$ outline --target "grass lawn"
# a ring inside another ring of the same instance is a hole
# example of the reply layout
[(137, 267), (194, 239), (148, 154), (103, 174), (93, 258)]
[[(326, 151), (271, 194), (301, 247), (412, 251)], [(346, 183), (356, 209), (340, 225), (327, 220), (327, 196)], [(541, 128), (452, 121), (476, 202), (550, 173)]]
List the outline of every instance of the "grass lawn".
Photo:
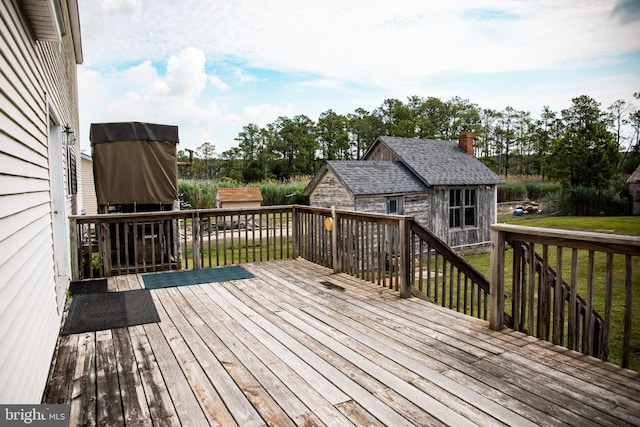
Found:
[[(526, 216), (517, 216), (506, 214), (498, 216), (498, 222), (526, 226), (562, 229), (627, 235), (640, 236), (640, 218), (636, 217), (559, 217), (540, 214), (530, 214)], [(614, 260), (614, 276), (612, 314), (612, 331), (610, 361), (617, 364), (621, 362), (623, 329), (625, 260), (623, 256), (615, 255)], [(633, 290), (632, 325), (632, 341), (631, 368), (640, 372), (640, 258), (635, 256), (633, 266), (633, 281), (635, 285)], [(594, 309), (602, 315), (604, 311), (604, 298), (606, 261), (604, 254), (598, 253), (595, 258)], [(586, 284), (588, 251), (580, 251), (578, 265), (578, 294), (586, 299)], [(488, 278), (490, 274), (490, 255), (487, 253), (464, 256), (472, 265)], [(567, 266), (567, 271), (563, 273), (566, 281), (570, 274), (570, 251), (565, 251), (564, 262)], [(555, 247), (549, 247), (550, 264), (555, 267)], [(505, 269), (505, 283), (511, 283), (511, 273), (509, 266)], [(511, 265), (512, 259), (512, 251), (507, 251), (505, 262), (507, 266)], [(510, 304), (510, 290), (505, 290), (508, 298), (507, 304)], [(505, 310), (511, 310), (509, 305)], [(536, 250), (540, 253), (541, 247)]]
[(525, 226), (562, 229), (581, 231), (597, 232), (623, 235), (640, 236), (640, 217), (628, 216), (604, 217), (605, 216), (583, 217), (561, 216), (554, 216), (543, 214), (532, 214), (517, 216), (510, 214), (500, 214), (498, 217), (498, 223), (504, 223)]

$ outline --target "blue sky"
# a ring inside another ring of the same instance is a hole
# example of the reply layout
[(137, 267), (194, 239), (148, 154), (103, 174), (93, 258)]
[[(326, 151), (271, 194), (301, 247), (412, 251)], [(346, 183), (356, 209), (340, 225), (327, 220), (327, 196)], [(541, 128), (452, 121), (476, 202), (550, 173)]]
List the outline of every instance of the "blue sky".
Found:
[(360, 107), (372, 111), (389, 97), (405, 101), (408, 96), (437, 97), (445, 101), (457, 95), (486, 108), (503, 109), (507, 106), (531, 112), (535, 118), (546, 104), (557, 111), (570, 106), (573, 96), (590, 95), (606, 107), (618, 98), (633, 103), (632, 93), (640, 91), (640, 0), (460, 0), (447, 2), (435, 0), (180, 0), (79, 0), (84, 60), (78, 74), (82, 148), (89, 150), (89, 123), (120, 121), (141, 121), (178, 125), (182, 148), (196, 148), (207, 140), (214, 144), (218, 154), (236, 145), (234, 139), (246, 124), (265, 125), (278, 117), (305, 114), (314, 120), (328, 108), (345, 115)]

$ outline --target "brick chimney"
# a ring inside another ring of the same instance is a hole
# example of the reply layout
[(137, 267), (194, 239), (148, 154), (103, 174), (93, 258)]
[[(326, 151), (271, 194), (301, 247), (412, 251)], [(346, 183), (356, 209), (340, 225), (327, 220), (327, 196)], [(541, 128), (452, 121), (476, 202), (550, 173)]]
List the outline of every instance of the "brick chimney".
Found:
[(474, 155), (473, 144), (473, 134), (472, 134), (468, 132), (465, 132), (460, 134), (458, 139), (459, 145), (460, 148), (464, 150), (468, 154), (472, 156)]

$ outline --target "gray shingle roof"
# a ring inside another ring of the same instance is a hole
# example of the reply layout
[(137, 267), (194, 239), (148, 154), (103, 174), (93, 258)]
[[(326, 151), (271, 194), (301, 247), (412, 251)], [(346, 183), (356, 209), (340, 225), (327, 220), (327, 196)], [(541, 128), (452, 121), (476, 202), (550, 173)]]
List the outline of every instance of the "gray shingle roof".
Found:
[(334, 173), (348, 188), (355, 196), (378, 194), (409, 193), (425, 192), (429, 191), (428, 187), (418, 179), (415, 175), (399, 162), (379, 161), (328, 161), (327, 165)]
[(458, 147), (457, 141), (447, 141), (410, 138), (388, 137), (378, 137), (379, 142), (383, 143), (400, 158), (403, 163), (413, 172), (422, 178), (428, 186), (444, 185), (464, 185), (499, 184), (505, 182), (481, 162)]

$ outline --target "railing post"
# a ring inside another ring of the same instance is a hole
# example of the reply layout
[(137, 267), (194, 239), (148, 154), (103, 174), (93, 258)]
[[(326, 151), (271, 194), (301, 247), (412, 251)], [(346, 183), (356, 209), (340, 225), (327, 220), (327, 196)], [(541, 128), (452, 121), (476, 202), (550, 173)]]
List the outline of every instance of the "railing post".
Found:
[(492, 330), (501, 330), (504, 326), (504, 314), (505, 310), (504, 291), (504, 271), (505, 263), (504, 259), (505, 243), (505, 236), (503, 232), (496, 230), (492, 227), (490, 232), (491, 238), (490, 273), (490, 289), (491, 303), (489, 325)]
[(338, 242), (339, 236), (341, 232), (340, 228), (339, 219), (334, 207), (332, 205), (331, 211), (332, 217), (331, 215), (333, 225), (331, 239), (332, 237), (332, 254), (333, 272), (337, 274), (342, 271), (341, 266), (341, 261), (338, 252)]
[(409, 227), (407, 225), (407, 219), (402, 217), (399, 221), (399, 232), (400, 244), (399, 251), (400, 249), (399, 258), (399, 272), (398, 283), (400, 295), (401, 298), (407, 298), (411, 296), (411, 293), (409, 287), (409, 262), (408, 257), (410, 252), (408, 248), (409, 241), (408, 234)]
[(102, 258), (103, 272), (105, 277), (109, 277), (112, 276), (111, 241), (110, 233), (111, 231), (111, 223), (100, 223), (101, 234), (101, 238), (99, 242), (99, 246), (100, 256)]
[(69, 219), (70, 232), (69, 236), (70, 236), (71, 265), (71, 280), (75, 281), (79, 280), (80, 275), (79, 274), (80, 269), (78, 256), (79, 252), (79, 247), (81, 247), (78, 242), (78, 232), (77, 221), (74, 217)]
[(200, 249), (200, 219), (197, 211), (192, 214), (192, 248), (193, 264), (193, 268), (197, 270), (201, 268)]
[(300, 227), (299, 220), (300, 216), (299, 215), (298, 209), (294, 206), (292, 209), (292, 223), (291, 227), (292, 233), (292, 251), (293, 249), (292, 255), (293, 259), (298, 259), (300, 251), (299, 232), (299, 225)]

